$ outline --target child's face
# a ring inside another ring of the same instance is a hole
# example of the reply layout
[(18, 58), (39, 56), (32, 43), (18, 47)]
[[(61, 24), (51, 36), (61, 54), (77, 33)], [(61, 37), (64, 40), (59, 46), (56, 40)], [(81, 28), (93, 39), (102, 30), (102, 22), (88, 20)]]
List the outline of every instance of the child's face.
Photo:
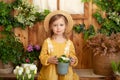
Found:
[(65, 31), (66, 25), (64, 19), (62, 17), (53, 22), (53, 24), (51, 26), (52, 29), (54, 34), (57, 35), (63, 35), (63, 34)]

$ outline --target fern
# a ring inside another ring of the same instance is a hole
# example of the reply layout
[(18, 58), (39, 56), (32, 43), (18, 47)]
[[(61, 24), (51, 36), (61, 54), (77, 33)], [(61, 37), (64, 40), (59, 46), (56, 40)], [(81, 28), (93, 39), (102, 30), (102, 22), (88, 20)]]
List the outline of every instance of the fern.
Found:
[[(111, 64), (112, 69), (114, 73), (118, 71), (118, 64), (116, 62), (112, 61)], [(120, 65), (119, 64), (119, 66), (120, 66)]]

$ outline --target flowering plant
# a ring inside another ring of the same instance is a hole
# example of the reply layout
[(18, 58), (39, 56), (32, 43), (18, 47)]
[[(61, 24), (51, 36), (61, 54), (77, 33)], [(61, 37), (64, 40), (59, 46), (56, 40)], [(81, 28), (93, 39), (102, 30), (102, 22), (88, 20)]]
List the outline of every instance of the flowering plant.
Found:
[(37, 68), (36, 65), (32, 64), (30, 64), (26, 66), (16, 66), (16, 67), (13, 72), (16, 76), (17, 78), (17, 80), (34, 80), (34, 77), (37, 72)]
[(66, 57), (66, 55), (62, 55), (62, 56), (58, 58), (58, 62), (67, 63), (71, 62), (70, 61), (70, 58)]
[(24, 55), (23, 53), (22, 59), (22, 63), (33, 63), (34, 61), (39, 59), (40, 47), (39, 45), (28, 45), (27, 49), (25, 53)]

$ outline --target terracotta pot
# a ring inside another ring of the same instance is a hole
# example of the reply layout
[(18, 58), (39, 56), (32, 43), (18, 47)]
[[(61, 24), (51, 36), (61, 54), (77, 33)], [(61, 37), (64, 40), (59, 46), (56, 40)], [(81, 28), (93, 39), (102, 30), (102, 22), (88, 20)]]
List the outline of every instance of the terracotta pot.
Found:
[(111, 68), (111, 63), (112, 61), (119, 62), (120, 60), (120, 54), (116, 54), (115, 56), (110, 56), (112, 57), (106, 56), (101, 56), (99, 55), (93, 56), (93, 69), (94, 73), (100, 75), (109, 76), (113, 75), (112, 66)]

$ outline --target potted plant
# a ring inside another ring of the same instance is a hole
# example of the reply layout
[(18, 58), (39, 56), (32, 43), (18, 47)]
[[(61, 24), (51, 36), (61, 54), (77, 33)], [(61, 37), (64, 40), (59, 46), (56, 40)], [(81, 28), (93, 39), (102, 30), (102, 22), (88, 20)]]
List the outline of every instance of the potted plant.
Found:
[[(97, 12), (93, 13), (93, 17), (95, 18), (97, 23), (100, 25), (100, 29), (99, 29), (95, 31), (100, 33), (101, 34), (97, 34), (93, 37), (88, 39), (84, 47), (85, 48), (87, 48), (84, 50), (88, 50), (88, 47), (93, 54), (92, 59), (93, 57), (93, 69), (96, 74), (108, 75), (112, 75), (113, 74), (112, 69), (110, 65), (112, 60), (115, 60), (113, 61), (118, 62), (120, 59), (120, 45), (119, 47), (120, 43), (119, 44), (120, 37), (119, 39), (120, 33), (120, 5), (119, 7), (120, 1), (118, 0), (81, 0), (85, 2), (92, 1), (97, 7), (96, 11)], [(96, 27), (97, 29), (97, 26)]]
[(114, 73), (114, 77), (115, 75), (116, 80), (120, 80), (120, 62), (118, 62), (112, 61), (111, 64), (112, 69)]
[(109, 76), (107, 75), (111, 75), (113, 74), (111, 66), (110, 67), (111, 61), (113, 61), (118, 62), (120, 59), (120, 33), (116, 33), (118, 34), (111, 34), (111, 36), (107, 36), (103, 34), (97, 34), (97, 35), (93, 37), (88, 39), (85, 46), (86, 48), (91, 50), (93, 54), (93, 69), (96, 74), (106, 75)]
[(16, 67), (13, 72), (14, 72), (14, 73), (16, 76), (17, 80), (34, 80), (35, 73), (36, 75), (37, 73), (37, 69), (36, 65), (32, 64), (28, 65), (30, 66), (16, 66)]
[[(23, 45), (17, 37), (15, 37), (14, 33), (6, 32), (5, 33), (7, 34), (2, 34), (2, 37), (0, 39), (0, 60), (1, 60), (3, 64), (8, 64), (9, 62), (13, 64), (14, 65), (18, 65), (20, 60), (20, 57), (22, 53), (24, 50), (24, 49)], [(5, 66), (2, 67), (5, 68)], [(2, 31), (1, 33), (3, 33)]]
[(41, 66), (39, 58), (40, 53), (41, 49), (42, 48), (38, 45), (34, 45), (30, 44), (27, 46), (27, 48), (23, 54), (22, 55), (20, 60), (22, 65), (24, 65), (35, 64), (38, 68), (38, 71), (40, 67), (41, 69)]
[(35, 60), (39, 60), (39, 58), (40, 50), (41, 50), (39, 45), (35, 45), (29, 44), (27, 47), (26, 51), (22, 54), (21, 61), (23, 63), (34, 63)]
[(67, 74), (68, 69), (70, 60), (67, 56), (66, 58), (66, 55), (62, 55), (62, 56), (58, 58), (58, 62), (57, 67), (58, 74), (63, 75)]

